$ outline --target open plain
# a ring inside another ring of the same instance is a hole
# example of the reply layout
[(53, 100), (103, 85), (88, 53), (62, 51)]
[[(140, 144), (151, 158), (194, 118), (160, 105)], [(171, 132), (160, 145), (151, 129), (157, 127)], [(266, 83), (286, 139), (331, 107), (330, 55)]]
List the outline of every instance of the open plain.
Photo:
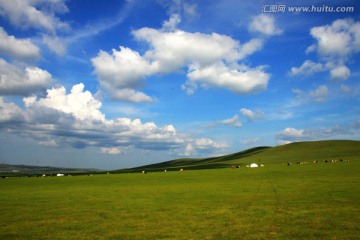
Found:
[(293, 164), (289, 166), (284, 163), (267, 164), (263, 167), (255, 168), (231, 168), (177, 171), (119, 174), (103, 174), (88, 176), (31, 178), (9, 178), (0, 180), (0, 239), (357, 239), (360, 235), (359, 221), (360, 203), (360, 161), (352, 160), (348, 162)]

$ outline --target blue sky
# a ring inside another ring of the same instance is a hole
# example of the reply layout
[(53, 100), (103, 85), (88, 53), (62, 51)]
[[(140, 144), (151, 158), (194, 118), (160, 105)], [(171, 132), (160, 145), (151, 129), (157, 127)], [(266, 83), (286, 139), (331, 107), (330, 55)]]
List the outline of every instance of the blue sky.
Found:
[[(257, 146), (274, 146), (293, 142), (332, 139), (360, 139), (360, 67), (360, 4), (356, 1), (296, 1), (192, 1), (188, 0), (106, 1), (36, 0), (12, 1), (0, 0), (0, 163), (114, 169), (136, 166), (185, 157), (206, 157), (231, 153)], [(295, 12), (292, 7), (305, 7)]]

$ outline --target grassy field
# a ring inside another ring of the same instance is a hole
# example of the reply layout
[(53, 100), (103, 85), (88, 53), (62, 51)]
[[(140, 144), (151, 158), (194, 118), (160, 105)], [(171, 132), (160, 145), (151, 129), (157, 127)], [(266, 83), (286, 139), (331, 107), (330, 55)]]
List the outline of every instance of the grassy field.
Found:
[(156, 170), (163, 171), (164, 169), (171, 170), (179, 170), (180, 168), (189, 169), (210, 169), (225, 168), (238, 165), (245, 166), (251, 163), (256, 163), (269, 165), (274, 164), (285, 164), (289, 162), (295, 163), (299, 161), (303, 162), (307, 162), (344, 159), (349, 160), (360, 160), (360, 141), (344, 140), (329, 140), (325, 141), (296, 142), (294, 143), (272, 147), (258, 147), (223, 156), (198, 159), (186, 158), (188, 159), (180, 159), (129, 169), (120, 170), (114, 172), (138, 172), (144, 170), (148, 170), (152, 171)]
[(296, 165), (274, 164), (259, 168), (221, 169), (163, 172), (143, 174), (139, 173), (47, 178), (10, 178), (0, 180), (0, 239), (360, 239), (360, 174), (360, 161)]

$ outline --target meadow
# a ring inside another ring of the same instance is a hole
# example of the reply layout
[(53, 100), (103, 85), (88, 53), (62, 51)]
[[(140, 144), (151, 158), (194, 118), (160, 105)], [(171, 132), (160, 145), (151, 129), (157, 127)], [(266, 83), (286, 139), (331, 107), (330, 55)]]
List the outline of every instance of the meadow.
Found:
[(237, 169), (227, 168), (220, 169), (173, 171), (143, 174), (139, 173), (107, 174), (88, 176), (32, 178), (9, 178), (0, 180), (0, 239), (360, 239), (360, 190), (360, 161), (295, 165), (278, 164), (266, 165), (255, 169), (243, 167)]

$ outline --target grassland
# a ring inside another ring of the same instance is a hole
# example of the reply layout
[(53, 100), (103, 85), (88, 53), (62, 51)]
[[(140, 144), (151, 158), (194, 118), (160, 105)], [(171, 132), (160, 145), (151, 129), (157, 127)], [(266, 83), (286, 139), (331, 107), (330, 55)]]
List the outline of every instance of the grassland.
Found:
[(251, 163), (256, 163), (270, 165), (275, 164), (285, 164), (288, 162), (296, 163), (297, 162), (307, 162), (333, 160), (360, 160), (360, 141), (344, 140), (329, 140), (325, 141), (298, 142), (274, 147), (257, 147), (236, 153), (223, 156), (197, 159), (190, 158), (180, 159), (129, 169), (118, 170), (114, 172), (139, 172), (143, 170), (148, 171), (178, 170), (182, 168), (185, 169), (212, 169), (225, 168), (233, 166), (245, 166)]
[[(266, 166), (254, 169), (243, 167), (234, 169), (230, 168), (158, 172), (159, 168), (153, 168), (154, 172), (146, 174), (136, 173), (65, 177), (25, 178), (15, 177), (0, 180), (0, 239), (170, 239), (334, 239), (360, 239), (360, 190), (360, 162), (357, 158), (359, 152), (356, 143), (350, 147), (342, 142), (315, 143), (325, 144), (326, 148), (307, 143), (287, 145), (280, 148), (259, 148), (217, 158), (199, 159), (199, 164), (204, 167), (204, 160), (216, 164), (225, 163), (227, 167), (233, 164), (246, 164), (252, 161), (260, 161)], [(286, 161), (292, 161), (318, 159), (329, 159), (329, 157), (351, 159), (347, 162), (294, 165), (287, 166)], [(167, 162), (175, 167), (180, 167), (179, 162)]]
[(358, 239), (360, 235), (360, 206), (359, 177), (360, 161), (351, 161), (346, 163), (294, 165), (289, 167), (282, 165), (274, 165), (262, 168), (219, 169), (177, 172), (118, 174), (69, 177), (37, 178), (9, 178), (0, 181), (0, 239)]

